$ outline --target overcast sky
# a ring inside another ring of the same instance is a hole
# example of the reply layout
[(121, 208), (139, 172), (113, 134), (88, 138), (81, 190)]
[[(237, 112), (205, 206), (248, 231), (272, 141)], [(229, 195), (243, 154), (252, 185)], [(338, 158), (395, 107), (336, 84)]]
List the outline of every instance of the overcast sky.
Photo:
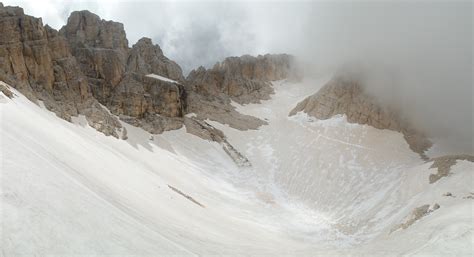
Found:
[(425, 45), (432, 49), (438, 46), (437, 52), (453, 47), (459, 48), (459, 44), (469, 45), (472, 32), (472, 5), (469, 1), (457, 2), (449, 0), (441, 1), (322, 1), (179, 1), (170, 2), (150, 1), (124, 1), (32, 0), (28, 1), (8, 0), (4, 4), (21, 5), (28, 14), (43, 18), (43, 22), (57, 29), (65, 24), (71, 11), (87, 9), (97, 14), (104, 19), (117, 21), (124, 24), (130, 46), (143, 36), (149, 37), (161, 46), (167, 56), (177, 61), (186, 72), (201, 65), (209, 66), (230, 55), (277, 53), (285, 52), (299, 55), (316, 64), (339, 63), (350, 60), (379, 56), (389, 53), (395, 55), (421, 50)]
[(208, 67), (228, 56), (247, 54), (284, 53), (294, 54), (306, 63), (306, 68), (310, 74), (334, 70), (344, 63), (353, 62), (365, 67), (374, 75), (369, 86), (370, 90), (382, 100), (401, 109), (405, 115), (435, 136), (446, 136), (473, 153), (473, 90), (472, 75), (474, 71), (472, 63), (473, 55), (473, 6), (472, 1), (324, 1), (224, 1), (200, 1), (159, 2), (155, 1), (85, 1), (34, 0), (30, 1), (3, 1), (7, 4), (23, 6), (26, 13), (43, 18), (44, 23), (58, 29), (65, 23), (70, 11), (88, 9), (104, 19), (117, 21), (124, 24), (130, 46), (143, 36), (149, 37), (161, 46), (166, 56), (176, 61), (186, 73), (201, 65)]
[[(130, 47), (142, 37), (150, 37), (156, 43), (160, 45), (166, 55), (180, 64), (186, 73), (201, 65), (208, 67), (228, 56), (247, 54), (255, 54), (278, 51), (282, 52), (286, 50), (275, 43), (268, 45), (270, 38), (266, 39), (260, 32), (280, 31), (284, 33), (292, 33), (292, 27), (296, 30), (301, 23), (301, 19), (297, 17), (280, 17), (288, 11), (287, 7), (296, 8), (291, 4), (278, 4), (271, 8), (265, 4), (264, 8), (257, 8), (249, 2), (205, 2), (189, 1), (169, 2), (147, 1), (86, 1), (35, 0), (31, 1), (4, 1), (5, 4), (14, 5), (19, 5), (24, 8), (27, 14), (43, 18), (43, 22), (59, 30), (67, 22), (67, 18), (72, 11), (86, 9), (98, 14), (102, 19), (118, 21), (124, 24)], [(278, 20), (270, 17), (280, 16)]]

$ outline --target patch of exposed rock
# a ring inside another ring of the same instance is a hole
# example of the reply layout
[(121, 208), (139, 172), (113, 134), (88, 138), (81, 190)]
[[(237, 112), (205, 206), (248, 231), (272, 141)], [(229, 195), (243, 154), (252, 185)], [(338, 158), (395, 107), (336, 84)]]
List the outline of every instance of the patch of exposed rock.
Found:
[(424, 153), (432, 144), (423, 133), (417, 130), (408, 122), (402, 119), (397, 112), (378, 103), (375, 98), (365, 92), (363, 87), (358, 80), (348, 76), (337, 75), (315, 94), (306, 98), (301, 102), (290, 112), (290, 116), (302, 111), (312, 116), (322, 120), (327, 119), (339, 114), (346, 115), (348, 122), (362, 124), (366, 124), (379, 129), (387, 129), (401, 132), (412, 150), (420, 155), (424, 159), (428, 159)]
[(402, 229), (406, 229), (425, 216), (434, 211), (440, 208), (439, 204), (435, 203), (430, 209), (430, 204), (423, 205), (414, 209), (405, 219), (404, 222), (393, 228), (392, 227), (391, 233), (401, 228)]
[(213, 68), (207, 70), (201, 66), (196, 70), (191, 71), (187, 78), (189, 85), (191, 91), (211, 99), (224, 95), (241, 104), (257, 103), (261, 100), (269, 99), (273, 91), (269, 82), (289, 78), (293, 73), (293, 57), (285, 54), (275, 55), (267, 55), (255, 57), (247, 55), (240, 57), (228, 57), (222, 62), (215, 64)]
[(430, 184), (434, 183), (443, 177), (449, 176), (451, 172), (450, 171), (452, 166), (455, 165), (458, 160), (464, 160), (472, 162), (474, 162), (474, 156), (466, 155), (446, 155), (448, 156), (444, 156), (433, 158), (429, 161), (433, 161), (433, 164), (429, 167), (431, 168), (435, 168), (437, 169), (437, 173), (429, 175), (429, 180)]
[(93, 97), (86, 78), (82, 73), (77, 61), (71, 53), (67, 41), (55, 30), (48, 26), (43, 26), (42, 20), (31, 16), (25, 15), (22, 8), (0, 5), (0, 28), (2, 32), (0, 36), (0, 79), (15, 88), (32, 101), (42, 100), (46, 108), (54, 112), (63, 119), (70, 121), (72, 116), (84, 114), (89, 121), (107, 120), (100, 125), (90, 124), (108, 135), (118, 136), (115, 131), (121, 127), (120, 123), (116, 120), (101, 107)]
[(95, 100), (94, 100), (87, 104), (80, 113), (84, 114), (90, 126), (97, 130), (102, 132), (107, 136), (111, 135), (117, 138), (126, 139), (126, 130), (122, 126), (117, 118), (109, 113), (109, 111), (104, 108)]
[(243, 130), (248, 129), (255, 129), (262, 125), (266, 124), (266, 122), (256, 118), (238, 113), (231, 104), (231, 100), (241, 104), (256, 103), (268, 99), (273, 92), (270, 82), (283, 79), (295, 78), (297, 73), (295, 72), (293, 64), (294, 60), (292, 56), (284, 54), (276, 55), (267, 54), (263, 56), (254, 57), (247, 55), (240, 57), (231, 57), (227, 58), (222, 62), (218, 63), (211, 69), (206, 69), (202, 67), (192, 71), (187, 77), (188, 107), (188, 112), (197, 114), (198, 119), (208, 119), (229, 125), (234, 128)]
[(250, 161), (242, 154), (235, 149), (227, 140), (225, 134), (221, 130), (217, 129), (208, 123), (194, 118), (185, 117), (184, 122), (187, 132), (191, 134), (195, 135), (203, 139), (216, 142), (220, 144), (224, 150), (238, 166), (243, 167), (247, 167), (251, 166)]
[(136, 127), (140, 127), (152, 134), (159, 134), (165, 131), (178, 129), (183, 126), (183, 118), (177, 117), (170, 117), (162, 116), (158, 114), (148, 114), (140, 118), (133, 117), (122, 115), (118, 117), (123, 121)]
[(463, 197), (463, 199), (474, 199), (474, 193), (472, 192), (470, 192), (469, 195)]
[(267, 124), (267, 122), (253, 116), (245, 115), (237, 112), (234, 106), (232, 106), (228, 98), (224, 97), (219, 99), (209, 100), (205, 99), (203, 96), (190, 92), (187, 98), (188, 112), (196, 114), (196, 118), (200, 120), (205, 120), (207, 119), (228, 125), (233, 128), (241, 130), (256, 129), (261, 126)]
[(0, 82), (0, 92), (2, 92), (6, 97), (10, 98), (10, 99), (14, 97), (14, 95), (6, 84), (2, 82)]

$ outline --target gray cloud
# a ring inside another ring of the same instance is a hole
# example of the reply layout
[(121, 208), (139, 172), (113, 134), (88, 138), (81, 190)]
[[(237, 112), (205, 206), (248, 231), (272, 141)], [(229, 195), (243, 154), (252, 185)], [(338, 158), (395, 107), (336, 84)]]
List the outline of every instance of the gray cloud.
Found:
[(69, 13), (74, 10), (89, 9), (105, 19), (110, 19), (124, 23), (130, 43), (135, 43), (140, 37), (147, 36), (160, 45), (167, 56), (177, 61), (186, 72), (201, 65), (208, 67), (230, 55), (274, 53), (285, 52), (295, 54), (305, 65), (308, 75), (332, 72), (342, 65), (352, 63), (364, 68), (369, 75), (368, 90), (382, 101), (400, 109), (403, 114), (432, 136), (446, 139), (456, 151), (473, 152), (473, 86), (472, 15), (473, 5), (471, 1), (341, 1), (245, 2), (207, 2), (103, 1), (69, 1), (47, 0), (43, 1), (5, 1), (5, 4), (22, 5), (27, 13), (43, 17), (45, 22), (58, 29), (64, 24)]
[[(193, 68), (203, 65), (208, 67), (218, 61), (230, 55), (240, 55), (250, 52), (255, 43), (253, 35), (246, 31), (245, 14), (239, 5), (232, 6), (215, 3), (210, 4), (184, 3), (171, 4), (167, 3), (154, 3), (148, 14), (140, 8), (127, 7), (127, 13), (131, 12), (135, 13), (139, 16), (144, 15), (152, 18), (145, 19), (146, 27), (151, 31), (143, 31), (144, 33), (137, 34), (134, 31), (130, 36), (133, 42), (143, 35), (147, 35), (162, 47), (166, 55), (178, 62), (183, 68), (185, 72), (189, 72)], [(143, 20), (139, 19), (127, 24), (127, 31), (134, 30), (129, 27), (143, 27)]]
[(472, 2), (449, 2), (420, 1), (416, 2), (349, 2), (327, 5), (323, 9), (325, 14), (315, 15), (308, 21), (306, 31), (307, 44), (300, 47), (298, 55), (303, 56), (308, 65), (317, 71), (323, 68), (333, 69), (351, 61), (368, 74), (367, 87), (382, 102), (389, 104), (401, 111), (405, 118), (409, 119), (432, 137), (441, 138), (453, 151), (474, 153), (473, 138), (473, 84), (472, 77), (473, 71), (472, 60), (473, 56), (472, 25)]

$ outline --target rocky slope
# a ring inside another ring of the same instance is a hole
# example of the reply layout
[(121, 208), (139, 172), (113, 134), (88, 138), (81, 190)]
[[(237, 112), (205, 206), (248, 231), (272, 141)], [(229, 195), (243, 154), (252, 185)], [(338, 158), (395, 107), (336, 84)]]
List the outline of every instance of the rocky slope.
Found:
[(375, 98), (365, 92), (364, 88), (360, 81), (351, 75), (342, 74), (338, 74), (315, 94), (306, 98), (301, 102), (290, 112), (290, 116), (302, 111), (313, 117), (323, 120), (331, 118), (335, 115), (342, 114), (346, 115), (348, 121), (352, 123), (366, 124), (379, 129), (389, 129), (403, 133), (405, 139), (413, 151), (420, 154), (422, 158), (427, 159), (424, 153), (432, 144), (423, 133), (417, 130), (407, 121), (401, 118), (397, 112), (377, 102)]
[(88, 78), (89, 84), (91, 85), (94, 96), (103, 104), (110, 96), (112, 91), (120, 82), (125, 71), (125, 63), (128, 52), (128, 42), (126, 38), (125, 32), (122, 24), (110, 21), (101, 20), (98, 16), (88, 11), (72, 12), (69, 17), (66, 25), (60, 30), (60, 34), (66, 38), (69, 43), (73, 54), (77, 59), (81, 69)]

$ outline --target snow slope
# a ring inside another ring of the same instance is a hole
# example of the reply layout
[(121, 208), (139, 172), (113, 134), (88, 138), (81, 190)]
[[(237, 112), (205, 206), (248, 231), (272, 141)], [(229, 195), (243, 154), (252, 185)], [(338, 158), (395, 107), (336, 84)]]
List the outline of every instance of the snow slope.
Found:
[[(317, 90), (328, 78), (291, 85), (283, 81), (275, 83), (276, 94), (269, 100), (257, 105), (238, 106), (239, 111), (267, 119), (270, 124), (256, 131), (240, 131), (212, 122), (227, 134), (229, 142), (249, 158), (252, 168), (238, 168), (217, 143), (208, 142), (187, 133), (183, 129), (153, 136), (140, 129), (124, 124), (129, 133), (127, 142), (104, 136), (88, 126), (83, 117), (77, 117), (73, 123), (68, 123), (29, 101), (15, 90), (18, 97), (11, 100), (0, 94), (0, 110), (1, 248), (2, 256), (84, 256), (191, 256), (204, 255), (255, 256), (400, 255), (450, 255), (471, 256), (473, 236), (472, 199), (463, 199), (472, 192), (472, 163), (462, 160), (452, 168), (453, 174), (433, 184), (428, 183), (429, 174), (435, 172), (414, 153), (410, 151), (402, 136), (398, 133), (347, 123), (343, 116), (325, 121), (318, 121), (301, 114), (290, 118), (286, 115), (298, 101)], [(418, 206), (437, 203), (442, 206), (404, 230), (389, 232)], [(449, 190), (456, 198), (441, 196)]]

